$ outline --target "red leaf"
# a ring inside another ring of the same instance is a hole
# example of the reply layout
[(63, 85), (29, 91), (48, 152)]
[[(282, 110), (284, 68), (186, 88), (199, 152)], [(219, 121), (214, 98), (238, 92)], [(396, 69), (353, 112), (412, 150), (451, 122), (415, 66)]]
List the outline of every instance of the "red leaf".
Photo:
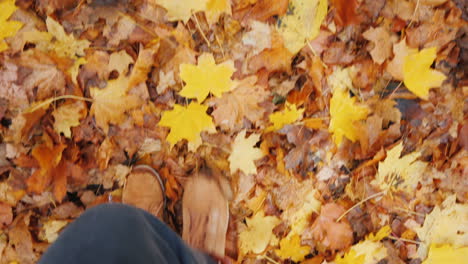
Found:
[(356, 0), (332, 0), (332, 6), (334, 6), (336, 11), (335, 14), (335, 21), (338, 26), (344, 27), (353, 24), (357, 24), (361, 21), (357, 13), (358, 1)]

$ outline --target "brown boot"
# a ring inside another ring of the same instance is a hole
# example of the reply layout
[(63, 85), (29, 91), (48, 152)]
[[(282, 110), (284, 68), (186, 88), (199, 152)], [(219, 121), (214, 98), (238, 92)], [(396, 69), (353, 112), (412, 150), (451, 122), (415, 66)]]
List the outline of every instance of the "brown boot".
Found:
[(140, 165), (133, 168), (132, 172), (129, 175), (123, 190), (122, 198), (122, 202), (145, 210), (162, 220), (163, 220), (165, 206), (164, 185), (158, 173), (154, 169), (149, 166), (144, 165)]
[(229, 218), (229, 213), (228, 202), (216, 179), (205, 174), (199, 173), (188, 180), (184, 188), (183, 203), (183, 232), (182, 237), (188, 244), (194, 247), (218, 257), (223, 257), (225, 253), (226, 236)]

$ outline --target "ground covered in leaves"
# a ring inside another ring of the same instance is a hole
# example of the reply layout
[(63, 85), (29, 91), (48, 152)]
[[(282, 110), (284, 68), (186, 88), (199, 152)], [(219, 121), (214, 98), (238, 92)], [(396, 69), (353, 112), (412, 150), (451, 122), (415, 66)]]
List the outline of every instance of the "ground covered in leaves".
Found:
[(203, 168), (212, 169), (230, 204), (230, 219), (225, 253), (242, 263), (392, 263), (463, 263), (468, 253), (468, 135), (467, 112), (468, 84), (467, 73), (468, 49), (467, 3), (462, 0), (86, 0), (0, 0), (0, 251), (0, 263), (34, 263), (63, 228), (85, 210), (97, 204), (120, 200), (127, 174), (136, 163), (150, 165), (162, 175), (167, 199), (168, 223), (175, 231), (182, 231), (181, 203), (185, 182)]

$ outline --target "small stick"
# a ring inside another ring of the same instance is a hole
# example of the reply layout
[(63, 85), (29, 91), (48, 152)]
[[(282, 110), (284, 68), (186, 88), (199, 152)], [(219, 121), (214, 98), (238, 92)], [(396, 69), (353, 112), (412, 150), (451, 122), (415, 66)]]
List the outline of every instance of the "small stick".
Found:
[(192, 15), (194, 18), (194, 20), (197, 26), (197, 28), (201, 34), (203, 39), (204, 39), (208, 46), (209, 47), (211, 47), (210, 43), (206, 36), (201, 28), (199, 21), (196, 15), (197, 14), (192, 14)]
[(387, 191), (382, 191), (378, 193), (376, 193), (370, 196), (359, 202), (350, 208), (337, 219), (336, 222), (338, 222), (346, 215), (355, 208), (368, 201), (374, 198), (384, 195), (386, 192)]
[(53, 102), (63, 99), (72, 99), (85, 101), (90, 102), (94, 102), (94, 100), (88, 98), (72, 95), (64, 95), (52, 98), (51, 98), (42, 102), (37, 105), (36, 105), (29, 109), (26, 109), (24, 113), (30, 113), (35, 111), (52, 103)]
[(405, 242), (417, 244), (419, 245), (423, 243), (422, 242), (411, 240), (397, 237), (389, 235), (388, 238), (392, 239), (393, 240), (399, 240)]

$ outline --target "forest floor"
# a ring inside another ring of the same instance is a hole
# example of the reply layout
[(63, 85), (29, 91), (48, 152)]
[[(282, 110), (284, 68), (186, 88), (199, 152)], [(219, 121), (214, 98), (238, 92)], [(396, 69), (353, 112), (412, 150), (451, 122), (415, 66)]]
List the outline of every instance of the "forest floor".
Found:
[(65, 227), (88, 208), (103, 203), (121, 201), (127, 177), (135, 165), (149, 165), (160, 174), (164, 182), (168, 225), (177, 232), (182, 232), (182, 200), (186, 181), (203, 170), (215, 172), (209, 177), (218, 184), (229, 204), (229, 222), (226, 240), (226, 254), (240, 263), (345, 263), (374, 264), (463, 263), (468, 253), (468, 17), (466, 1), (457, 0), (64, 0), (0, 0), (0, 226), (0, 263), (34, 263)]

